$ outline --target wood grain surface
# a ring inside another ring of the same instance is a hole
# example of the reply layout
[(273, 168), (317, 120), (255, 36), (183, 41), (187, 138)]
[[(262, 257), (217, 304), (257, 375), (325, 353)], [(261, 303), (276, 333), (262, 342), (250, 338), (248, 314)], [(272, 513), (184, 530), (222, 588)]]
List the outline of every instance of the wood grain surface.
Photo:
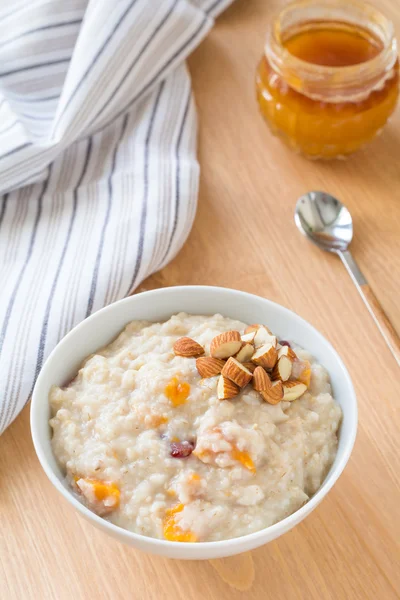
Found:
[(361, 294), (370, 312), (388, 345), (398, 365), (400, 366), (400, 338), (393, 326), (384, 312), (376, 296), (368, 283), (364, 283), (360, 287)]
[[(77, 516), (52, 487), (38, 464), (30, 439), (28, 407), (0, 439), (0, 599), (83, 600), (89, 599), (226, 600), (345, 600), (362, 599), (389, 600), (400, 597), (399, 386), (399, 371), (394, 359), (339, 259), (319, 251), (298, 234), (292, 219), (296, 198), (309, 189), (325, 189), (345, 202), (355, 217), (355, 239), (351, 249), (394, 327), (400, 332), (400, 305), (398, 299), (400, 275), (400, 108), (380, 137), (372, 145), (344, 162), (313, 163), (293, 154), (271, 136), (257, 111), (253, 90), (254, 69), (262, 51), (265, 29), (273, 11), (284, 3), (277, 0), (239, 0), (221, 16), (216, 27), (189, 60), (198, 107), (200, 128), (199, 152), (202, 169), (199, 206), (194, 228), (183, 250), (169, 266), (145, 282), (142, 289), (181, 284), (215, 284), (254, 292), (287, 306), (315, 325), (335, 346), (350, 369), (358, 394), (360, 417), (359, 431), (354, 453), (342, 477), (326, 499), (306, 521), (275, 542), (244, 556), (208, 562), (179, 562), (146, 555), (110, 539)], [(380, 0), (379, 5), (400, 29), (400, 0)]]

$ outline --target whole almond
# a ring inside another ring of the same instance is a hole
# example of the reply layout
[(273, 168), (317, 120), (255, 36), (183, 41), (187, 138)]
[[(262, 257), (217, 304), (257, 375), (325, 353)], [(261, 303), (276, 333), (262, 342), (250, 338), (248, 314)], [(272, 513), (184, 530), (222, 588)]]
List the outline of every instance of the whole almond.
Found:
[(223, 360), (212, 357), (199, 357), (196, 361), (196, 367), (199, 373), (202, 378), (209, 378), (220, 374), (226, 362)]
[(203, 355), (205, 351), (203, 347), (198, 343), (194, 340), (188, 337), (184, 337), (177, 339), (173, 346), (174, 353), (178, 356), (189, 357), (195, 357)]
[(233, 381), (236, 385), (240, 387), (244, 387), (252, 378), (252, 374), (246, 367), (233, 357), (230, 357), (225, 364), (221, 372), (223, 376)]
[(235, 383), (221, 375), (218, 381), (217, 390), (217, 396), (219, 400), (231, 399), (239, 394), (240, 389)]
[(213, 338), (210, 345), (210, 352), (211, 356), (217, 358), (221, 359), (228, 358), (233, 355), (237, 353), (240, 349), (242, 344), (240, 333), (237, 331), (233, 330), (226, 332), (222, 333)]
[(253, 379), (252, 383), (255, 390), (260, 392), (265, 391), (271, 388), (272, 383), (266, 371), (260, 366), (257, 366), (253, 374)]

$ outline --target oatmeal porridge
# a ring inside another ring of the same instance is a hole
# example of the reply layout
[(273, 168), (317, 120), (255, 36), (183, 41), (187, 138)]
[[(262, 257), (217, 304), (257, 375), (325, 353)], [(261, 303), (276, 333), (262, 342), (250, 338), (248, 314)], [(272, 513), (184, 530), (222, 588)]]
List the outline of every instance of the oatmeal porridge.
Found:
[(337, 453), (337, 434), (341, 419), (341, 409), (332, 397), (328, 374), (307, 352), (291, 343), (277, 339), (266, 326), (246, 324), (220, 316), (196, 316), (180, 313), (163, 323), (131, 322), (111, 344), (87, 358), (74, 380), (64, 387), (53, 386), (50, 393), (52, 438), (53, 451), (73, 491), (86, 506), (112, 523), (145, 536), (183, 542), (215, 541), (242, 536), (274, 524), (300, 508), (320, 487)]

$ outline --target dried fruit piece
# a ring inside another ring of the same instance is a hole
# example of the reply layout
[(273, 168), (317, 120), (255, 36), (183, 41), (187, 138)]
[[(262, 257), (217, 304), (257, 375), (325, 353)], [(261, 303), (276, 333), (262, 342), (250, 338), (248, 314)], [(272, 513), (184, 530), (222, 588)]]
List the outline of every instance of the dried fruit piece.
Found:
[(255, 364), (251, 362), (246, 362), (242, 364), (253, 374), (256, 368), (256, 364)]
[(260, 393), (264, 400), (270, 404), (275, 405), (283, 399), (284, 395), (283, 385), (281, 381), (275, 381), (268, 390), (261, 391)]
[(232, 451), (232, 457), (239, 462), (247, 469), (253, 473), (255, 473), (256, 469), (253, 461), (250, 455), (247, 451), (242, 451), (240, 450), (236, 447), (234, 447)]
[(252, 374), (246, 367), (233, 357), (230, 357), (224, 366), (221, 373), (223, 377), (227, 378), (233, 382), (240, 387), (244, 387), (252, 378)]
[(195, 357), (203, 355), (205, 351), (203, 347), (198, 343), (194, 340), (188, 337), (184, 337), (177, 339), (173, 346), (174, 353), (178, 356), (189, 357)]
[(239, 351), (242, 344), (240, 333), (237, 331), (232, 330), (218, 335), (212, 339), (210, 347), (210, 352), (211, 356), (217, 358), (222, 359), (227, 358), (234, 355)]
[(244, 363), (250, 360), (254, 352), (254, 347), (252, 344), (248, 343), (244, 343), (239, 351), (235, 356), (236, 360), (237, 360), (242, 363)]
[(272, 387), (272, 383), (266, 371), (259, 365), (255, 370), (253, 376), (253, 386), (255, 390), (260, 392), (268, 390)]
[(207, 464), (211, 463), (214, 457), (214, 453), (211, 450), (207, 449), (200, 450), (197, 448), (193, 451), (193, 455), (197, 457), (198, 459)]
[(251, 360), (256, 364), (265, 368), (266, 369), (272, 369), (275, 365), (278, 356), (276, 348), (272, 345), (268, 343), (260, 347), (253, 355)]
[(168, 423), (169, 420), (167, 416), (152, 414), (148, 414), (150, 415), (146, 415), (145, 419), (144, 419), (146, 427), (148, 427), (152, 429), (154, 429), (164, 424)]
[(295, 381), (299, 381), (304, 384), (308, 387), (310, 386), (311, 378), (311, 365), (308, 360), (304, 360), (296, 359), (293, 363), (292, 373), (291, 376), (291, 380)]
[(182, 512), (184, 508), (184, 504), (179, 504), (174, 507), (170, 509), (167, 509), (166, 514), (164, 520), (163, 528), (164, 538), (170, 541), (183, 542), (197, 542), (197, 537), (194, 533), (189, 530), (184, 530), (177, 524), (175, 516), (177, 513)]
[(272, 371), (272, 379), (275, 380), (287, 381), (291, 375), (292, 369), (292, 360), (288, 356), (282, 355), (278, 360)]
[(279, 340), (279, 344), (282, 346), (285, 346), (291, 348), (291, 344), (288, 341), (284, 340)]
[(75, 481), (78, 488), (87, 501), (92, 510), (101, 516), (108, 514), (117, 508), (118, 508), (120, 501), (120, 491), (118, 486), (113, 483), (106, 483), (99, 480), (87, 478), (80, 478), (76, 477)]
[(175, 458), (185, 458), (189, 456), (193, 451), (195, 447), (194, 443), (190, 441), (183, 441), (181, 442), (171, 442), (170, 447), (170, 455)]
[(310, 387), (311, 379), (311, 366), (309, 362), (305, 361), (308, 365), (302, 372), (298, 378), (296, 379), (300, 382), (306, 385), (307, 389), (308, 388)]
[(196, 367), (199, 373), (202, 378), (207, 378), (215, 376), (221, 373), (222, 369), (224, 366), (225, 362), (224, 360), (212, 357), (201, 357), (196, 359)]
[(234, 383), (230, 380), (222, 375), (221, 375), (218, 382), (217, 391), (217, 396), (219, 400), (223, 400), (232, 398), (236, 396), (240, 392), (240, 388)]
[(185, 382), (180, 383), (177, 377), (173, 377), (170, 382), (166, 386), (164, 392), (167, 397), (175, 407), (181, 405), (185, 403), (190, 393), (190, 385)]
[(252, 343), (254, 339), (256, 331), (256, 330), (249, 332), (244, 334), (241, 336), (242, 342), (247, 343)]
[(271, 344), (275, 349), (277, 345), (277, 340), (276, 336), (272, 335), (269, 329), (263, 326), (257, 330), (253, 342), (255, 347), (258, 348), (262, 346), (267, 344)]
[(298, 381), (287, 381), (283, 384), (284, 394), (284, 401), (293, 401), (297, 399), (305, 393), (307, 389), (307, 387), (305, 384)]

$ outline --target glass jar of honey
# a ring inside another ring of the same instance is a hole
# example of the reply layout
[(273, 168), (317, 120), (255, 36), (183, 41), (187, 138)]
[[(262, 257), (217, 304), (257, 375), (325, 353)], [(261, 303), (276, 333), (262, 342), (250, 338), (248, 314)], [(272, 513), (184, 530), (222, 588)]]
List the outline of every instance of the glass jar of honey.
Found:
[(259, 107), (272, 132), (280, 137), (294, 150), (310, 158), (321, 158), (326, 159), (345, 156), (353, 152), (372, 139), (382, 128), (395, 108), (399, 90), (399, 72), (396, 42), (391, 22), (373, 7), (359, 0), (300, 0), (286, 6), (272, 23), (269, 30), (264, 54), (258, 66), (256, 82)]

